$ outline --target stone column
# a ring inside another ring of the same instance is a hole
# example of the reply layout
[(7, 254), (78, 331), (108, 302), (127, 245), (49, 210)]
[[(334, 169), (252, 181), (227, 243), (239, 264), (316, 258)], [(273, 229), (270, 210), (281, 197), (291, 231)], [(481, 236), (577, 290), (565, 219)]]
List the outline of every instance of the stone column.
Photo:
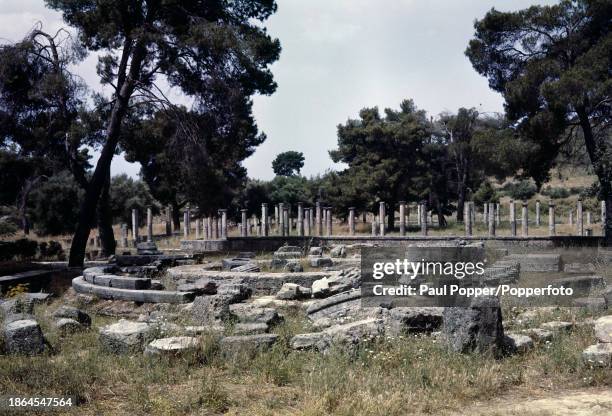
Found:
[(488, 223), (488, 203), (485, 202), (483, 208), (483, 222), (486, 226)]
[(493, 238), (496, 234), (496, 229), (495, 208), (496, 203), (489, 203), (488, 214), (489, 212), (488, 227), (488, 232), (489, 236), (493, 236)]
[(400, 230), (400, 236), (405, 236), (406, 232), (406, 205), (405, 201), (400, 201), (399, 204), (399, 208), (400, 224), (399, 222)]
[(320, 202), (317, 201), (315, 205), (315, 207), (316, 233), (317, 236), (322, 236), (323, 234), (323, 230), (322, 215), (321, 206)]
[(242, 225), (241, 230), (241, 237), (247, 237), (248, 229), (247, 210), (248, 209), (241, 209), (241, 221)]
[(422, 208), (420, 203), (418, 204), (417, 205), (417, 225), (421, 226), (422, 215), (421, 210)]
[(139, 240), (139, 214), (138, 209), (132, 209), (132, 236), (135, 247), (138, 244)]
[(527, 202), (523, 202), (522, 205), (522, 236), (527, 238), (528, 234), (528, 206)]
[(171, 236), (173, 232), (171, 208), (169, 205), (166, 209), (165, 229), (166, 235), (167, 236)]
[(264, 236), (268, 236), (269, 232), (268, 213), (268, 204), (266, 203), (262, 203), (261, 212), (261, 226), (262, 230), (261, 234)]
[(420, 206), (421, 218), (421, 233), (423, 236), (427, 236), (428, 234), (427, 213), (427, 207), (426, 203), (422, 203)]
[(151, 207), (147, 207), (147, 241), (152, 243), (153, 239), (153, 212)]
[(540, 210), (541, 206), (540, 204), (540, 200), (536, 200), (535, 224), (537, 228), (538, 227), (541, 225), (540, 214)]
[(183, 223), (184, 238), (188, 238), (188, 237), (190, 233), (190, 213), (189, 209), (186, 209), (184, 212), (184, 219)]
[(376, 216), (374, 215), (373, 214), (372, 223), (372, 236), (376, 236), (378, 231), (378, 225), (376, 220)]
[(289, 216), (289, 211), (287, 207), (283, 207), (282, 219), (283, 223), (283, 234), (284, 236), (288, 236), (290, 235)]
[(555, 205), (553, 201), (554, 200), (550, 200), (549, 205), (549, 234), (550, 236), (554, 236), (556, 235), (555, 218)]
[(128, 237), (128, 228), (127, 224), (121, 224), (121, 238), (122, 246), (127, 248), (129, 246)]
[(355, 207), (349, 207), (349, 214), (348, 221), (349, 235), (354, 236), (355, 234)]
[(379, 201), (379, 208), (380, 228), (380, 235), (383, 236), (385, 235), (386, 216), (385, 207), (385, 202), (381, 201), (380, 203)]
[(304, 236), (311, 236), (311, 208), (304, 208)]
[(300, 236), (304, 236), (304, 212), (303, 203), (299, 202), (301, 203), (298, 203), (297, 224), (297, 235)]
[(227, 239), (227, 209), (220, 209), (219, 211), (221, 214), (221, 239)]
[(332, 212), (332, 207), (327, 207), (326, 210), (327, 228), (326, 233), (327, 231), (327, 236), (332, 236), (333, 232), (332, 231), (332, 221), (333, 217)]
[(509, 212), (511, 236), (516, 236), (517, 234), (516, 212), (515, 207), (515, 202), (511, 199), (509, 206), (510, 212)]
[(568, 215), (568, 224), (571, 226), (573, 226), (573, 209), (570, 209)]
[(500, 205), (501, 204), (497, 203), (495, 205), (495, 218), (496, 226), (499, 227), (501, 222), (500, 213)]
[(279, 202), (278, 206), (279, 216), (277, 224), (277, 233), (282, 236), (286, 235), (285, 234), (284, 219), (284, 204)]
[(200, 239), (201, 227), (201, 221), (198, 217), (198, 219), (196, 219), (195, 233), (195, 238), (196, 240)]
[(582, 200), (578, 198), (577, 205), (577, 216), (576, 220), (577, 228), (577, 232), (579, 236), (583, 236), (584, 234), (583, 213), (583, 209)]
[(472, 200), (470, 203), (471, 205), (470, 214), (472, 218), (472, 224), (475, 225), (476, 223), (476, 211), (475, 204)]
[(214, 239), (213, 238), (213, 233), (212, 218), (209, 214), (206, 219), (206, 238), (210, 240)]
[(590, 211), (586, 211), (586, 220), (587, 226), (588, 226), (592, 225), (591, 217), (591, 213)]
[(472, 223), (471, 208), (471, 204), (472, 203), (468, 202), (464, 204), (464, 215), (465, 235), (468, 236), (472, 236), (473, 231), (472, 228)]
[(274, 225), (276, 233), (276, 234), (280, 234), (282, 232), (279, 230), (280, 222), (280, 215), (279, 204), (276, 204), (274, 208)]
[(606, 201), (601, 200), (601, 205), (601, 216), (600, 214), (602, 231), (602, 236), (606, 236), (606, 221), (607, 217), (606, 208)]
[(214, 239), (218, 239), (219, 237), (219, 232), (218, 221), (216, 216), (212, 216), (214, 217), (211, 217), (212, 227), (211, 231), (212, 229), (211, 238)]

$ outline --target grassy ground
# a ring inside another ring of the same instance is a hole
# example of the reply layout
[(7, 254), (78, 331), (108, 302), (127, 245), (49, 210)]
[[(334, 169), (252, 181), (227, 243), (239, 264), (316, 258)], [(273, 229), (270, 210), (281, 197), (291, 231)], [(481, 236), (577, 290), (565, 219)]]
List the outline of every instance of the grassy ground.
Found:
[[(305, 317), (295, 309), (283, 311), (287, 320), (275, 331), (281, 335), (281, 341), (270, 351), (254, 355), (246, 352), (229, 357), (222, 354), (214, 337), (203, 336), (198, 350), (188, 357), (169, 359), (150, 359), (141, 355), (127, 356), (109, 355), (99, 348), (96, 329), (60, 339), (45, 317), (53, 306), (37, 308), (37, 314), (55, 352), (38, 357), (11, 357), (0, 355), (0, 391), (4, 394), (27, 396), (75, 396), (80, 406), (67, 413), (83, 415), (106, 414), (145, 415), (208, 414), (259, 415), (293, 414), (298, 415), (382, 415), (437, 414), (458, 410), (475, 401), (487, 400), (520, 390), (548, 390), (612, 386), (612, 372), (604, 369), (593, 369), (581, 363), (580, 354), (585, 347), (596, 342), (589, 326), (581, 326), (569, 333), (561, 335), (551, 343), (541, 344), (527, 354), (500, 359), (481, 355), (465, 355), (448, 352), (435, 338), (416, 336), (383, 339), (374, 344), (363, 346), (354, 356), (336, 350), (324, 356), (314, 352), (294, 352), (287, 345), (292, 335), (311, 330)], [(572, 312), (558, 311), (539, 319), (576, 319)], [(109, 318), (94, 317), (93, 328), (109, 323)]]

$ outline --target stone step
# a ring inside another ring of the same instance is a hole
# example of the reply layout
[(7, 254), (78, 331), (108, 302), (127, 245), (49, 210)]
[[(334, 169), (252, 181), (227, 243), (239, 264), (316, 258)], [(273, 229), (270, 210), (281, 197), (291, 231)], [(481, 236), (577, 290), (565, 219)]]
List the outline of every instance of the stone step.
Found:
[(150, 289), (151, 285), (151, 279), (149, 278), (130, 277), (126, 276), (108, 275), (93, 275), (89, 274), (84, 276), (84, 280), (89, 283), (100, 286), (125, 289), (138, 290)]
[(189, 303), (194, 299), (195, 294), (191, 292), (161, 291), (157, 290), (134, 290), (100, 286), (92, 284), (84, 280), (82, 276), (72, 279), (72, 287), (77, 293), (94, 295), (102, 299), (121, 300), (145, 303)]

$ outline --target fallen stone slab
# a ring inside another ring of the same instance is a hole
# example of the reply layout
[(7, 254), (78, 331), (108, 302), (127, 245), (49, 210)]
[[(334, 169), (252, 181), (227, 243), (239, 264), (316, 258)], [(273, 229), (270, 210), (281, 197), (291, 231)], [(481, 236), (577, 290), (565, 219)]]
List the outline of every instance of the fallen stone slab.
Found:
[(115, 273), (120, 271), (120, 269), (114, 265), (107, 265), (103, 266), (99, 266), (91, 267), (84, 269), (82, 274), (83, 278), (87, 281), (92, 281), (95, 277), (95, 276)]
[(47, 303), (52, 299), (54, 295), (50, 293), (47, 293), (40, 292), (36, 293), (27, 293), (23, 295), (34, 304), (43, 304)]
[(332, 296), (328, 298), (313, 302), (309, 306), (307, 310), (308, 318), (314, 321), (323, 318), (331, 318), (329, 319), (348, 316), (355, 313), (361, 306), (361, 289), (354, 289), (349, 291)]
[(582, 358), (585, 363), (592, 366), (597, 367), (605, 367), (612, 366), (612, 343), (597, 343), (599, 344), (592, 345), (586, 348), (582, 353)]
[(523, 272), (556, 272), (560, 271), (561, 265), (561, 256), (558, 254), (540, 254), (512, 254), (503, 259), (517, 261), (520, 265), (520, 270)]
[(187, 303), (192, 301), (195, 295), (189, 292), (149, 290), (132, 290), (98, 286), (87, 282), (82, 277), (78, 277), (72, 280), (72, 287), (77, 293), (86, 294), (91, 294), (103, 299), (124, 300), (142, 303)]
[(153, 325), (143, 322), (138, 322), (121, 320), (115, 323), (100, 328), (99, 339), (102, 348), (111, 353), (118, 354), (123, 354), (139, 352), (143, 351), (146, 344), (153, 339), (155, 331)]
[(193, 283), (184, 283), (177, 285), (177, 291), (182, 292), (193, 292), (196, 296), (205, 295), (213, 295), (217, 293), (218, 289), (219, 283), (213, 280), (205, 278), (202, 278)]
[(444, 308), (440, 307), (397, 307), (390, 310), (389, 319), (389, 328), (391, 333), (396, 335), (412, 333), (431, 332), (439, 330), (443, 322), (443, 314)]
[(326, 276), (321, 279), (317, 280), (312, 283), (312, 296), (315, 298), (324, 298), (330, 295), (330, 289), (328, 279)]
[(20, 296), (1, 302), (0, 305), (0, 310), (3, 315), (20, 314), (18, 313), (33, 314), (34, 304), (33, 300), (28, 298), (24, 296)]
[(262, 323), (268, 325), (274, 325), (283, 321), (283, 317), (273, 308), (268, 308), (260, 307), (252, 304), (239, 303), (235, 304), (229, 305), (229, 312), (242, 323)]
[(150, 288), (151, 284), (151, 278), (145, 278), (125, 276), (120, 276), (105, 274), (90, 276), (83, 276), (85, 281), (95, 285), (116, 288), (135, 290), (145, 290)]
[(303, 267), (299, 260), (287, 260), (284, 266), (283, 267), (283, 271), (294, 273), (298, 273), (304, 271)]
[(310, 288), (306, 288), (294, 283), (285, 283), (277, 293), (275, 298), (282, 300), (292, 300), (308, 298), (312, 295), (312, 291)]
[(470, 352), (485, 352), (491, 349), (495, 354), (503, 349), (504, 336), (500, 303), (497, 297), (478, 297), (472, 299), (470, 307), (466, 308), (460, 307), (445, 308), (443, 315), (442, 338), (446, 344), (452, 351), (465, 353)]
[(243, 265), (236, 267), (232, 268), (231, 270), (235, 272), (252, 272), (250, 273), (256, 272), (260, 272), (261, 270), (258, 264), (251, 262), (250, 262)]
[(182, 329), (184, 333), (189, 336), (197, 336), (205, 334), (216, 334), (223, 333), (225, 329), (223, 325), (206, 325), (204, 326), (186, 326)]
[(321, 256), (323, 255), (323, 251), (322, 247), (310, 247), (308, 255), (311, 256)]
[(301, 253), (303, 251), (301, 247), (297, 246), (285, 245), (286, 246), (282, 246), (276, 250), (275, 254), (278, 253), (297, 252)]
[(230, 295), (219, 295), (200, 296), (196, 297), (192, 305), (190, 312), (194, 322), (203, 325), (221, 325), (231, 317), (229, 307), (233, 300), (233, 299)]
[(137, 244), (137, 254), (140, 255), (158, 255), (162, 254), (158, 249), (155, 243), (151, 241), (147, 242), (142, 242)]
[(330, 257), (309, 257), (309, 262), (311, 267), (326, 267), (333, 266), (334, 262), (333, 261)]
[(80, 323), (74, 319), (66, 318), (61, 318), (54, 322), (54, 326), (58, 332), (62, 335), (66, 335), (82, 331), (85, 327)]
[(330, 250), (330, 257), (335, 258), (342, 258), (346, 257), (346, 249), (345, 245), (334, 245)]
[(290, 341), (290, 347), (295, 350), (308, 350), (313, 349), (321, 351), (325, 351), (329, 348), (331, 341), (331, 337), (324, 332), (316, 332), (312, 333), (296, 334)]
[(533, 328), (522, 331), (525, 335), (529, 336), (534, 342), (547, 342), (552, 341), (554, 334), (552, 331), (540, 328)]
[(30, 319), (18, 320), (5, 324), (3, 330), (3, 334), (5, 346), (4, 350), (8, 354), (15, 354), (34, 355), (43, 353), (45, 348), (45, 343), (42, 331), (37, 321)]
[(591, 273), (595, 272), (595, 266), (591, 263), (568, 263), (564, 264), (564, 272), (569, 273)]
[(372, 318), (340, 325), (335, 325), (328, 328), (323, 331), (330, 339), (332, 345), (337, 345), (343, 347), (353, 348), (364, 342), (372, 341), (384, 335), (384, 321), (381, 319)]
[(2, 276), (0, 276), (0, 287), (5, 287), (28, 283), (35, 281), (44, 281), (50, 279), (54, 271), (48, 270), (32, 270), (29, 271)]
[(91, 324), (91, 317), (85, 312), (72, 306), (62, 305), (57, 309), (53, 312), (52, 316), (57, 319), (65, 318), (73, 320), (84, 326), (89, 327)]
[(198, 346), (199, 342), (197, 338), (186, 336), (178, 336), (174, 337), (171, 337), (156, 339), (149, 343), (144, 350), (144, 354), (148, 356), (178, 356), (187, 352), (194, 351)]
[(269, 327), (266, 323), (250, 322), (245, 323), (238, 323), (234, 325), (233, 331), (234, 335), (250, 335), (266, 333), (269, 331)]
[(276, 334), (258, 334), (254, 335), (247, 335), (231, 336), (225, 337), (220, 340), (220, 346), (223, 353), (229, 353), (246, 352), (247, 354), (259, 351), (265, 351), (272, 347), (278, 340), (279, 336)]
[(222, 262), (222, 268), (226, 270), (231, 270), (234, 268), (245, 265), (251, 263), (252, 260), (249, 258), (231, 258), (229, 259), (223, 259)]
[(506, 333), (504, 337), (504, 347), (507, 352), (513, 354), (521, 354), (526, 352), (533, 348), (534, 344), (533, 340), (529, 336), (521, 334), (511, 333)]
[(612, 343), (612, 315), (608, 315), (600, 318), (594, 321), (594, 327), (595, 335), (599, 342), (604, 343)]

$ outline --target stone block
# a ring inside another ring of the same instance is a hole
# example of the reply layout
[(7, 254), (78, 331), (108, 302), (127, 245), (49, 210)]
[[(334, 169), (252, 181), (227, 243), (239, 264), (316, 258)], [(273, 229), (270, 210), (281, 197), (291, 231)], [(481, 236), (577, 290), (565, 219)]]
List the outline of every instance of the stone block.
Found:
[(600, 318), (594, 321), (594, 327), (595, 335), (599, 342), (604, 343), (612, 343), (612, 315), (608, 315)]
[(582, 353), (582, 358), (586, 365), (587, 364), (596, 367), (607, 367), (612, 366), (612, 343), (600, 343), (587, 347)]
[(37, 321), (30, 319), (18, 320), (4, 324), (3, 333), (6, 353), (11, 354), (35, 355), (43, 352), (45, 348), (45, 343), (42, 331)]
[(85, 312), (79, 309), (69, 306), (63, 305), (56, 309), (53, 313), (53, 317), (57, 319), (65, 318), (74, 320), (80, 324), (87, 327), (91, 326), (91, 317)]
[(150, 324), (142, 322), (136, 322), (124, 320), (120, 320), (119, 322), (105, 326), (100, 328), (99, 339), (101, 345), (103, 349), (111, 353), (120, 354), (125, 354), (129, 353), (142, 352), (146, 344), (154, 338), (155, 332), (154, 327)]
[(196, 350), (199, 343), (198, 339), (194, 337), (184, 336), (179, 336), (175, 337), (171, 337), (156, 339), (148, 344), (143, 353), (148, 356), (178, 356), (182, 354)]

